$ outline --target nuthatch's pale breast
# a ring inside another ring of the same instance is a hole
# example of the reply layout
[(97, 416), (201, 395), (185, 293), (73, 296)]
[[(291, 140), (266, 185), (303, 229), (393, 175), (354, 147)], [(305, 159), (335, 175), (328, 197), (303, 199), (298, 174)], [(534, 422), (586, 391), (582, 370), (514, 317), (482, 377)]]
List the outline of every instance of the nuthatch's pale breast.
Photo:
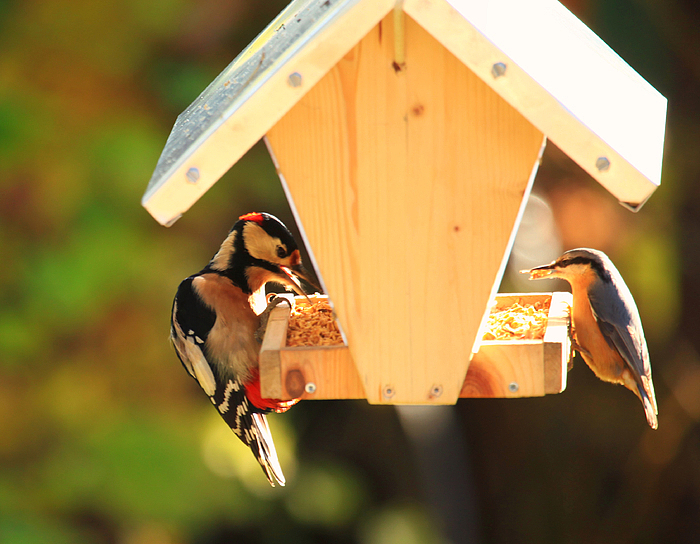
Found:
[(654, 429), (658, 428), (657, 407), (652, 379), (650, 360), (639, 313), (631, 293), (613, 263), (603, 252), (591, 249), (574, 249), (565, 253), (550, 264), (523, 271), (530, 274), (530, 279), (560, 278), (569, 282), (572, 288), (573, 300), (572, 314), (574, 347), (582, 356), (587, 364), (601, 380), (623, 385), (635, 393), (642, 402), (649, 425)]

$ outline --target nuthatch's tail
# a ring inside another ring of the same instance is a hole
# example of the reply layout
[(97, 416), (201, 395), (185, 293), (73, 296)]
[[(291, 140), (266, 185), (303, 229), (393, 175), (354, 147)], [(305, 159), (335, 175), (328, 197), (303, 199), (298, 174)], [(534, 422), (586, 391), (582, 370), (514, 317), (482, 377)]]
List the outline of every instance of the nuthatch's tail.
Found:
[(654, 409), (648, 397), (645, 395), (642, 399), (647, 420), (648, 423), (652, 429), (658, 429), (658, 420), (657, 415), (654, 411)]
[(652, 429), (658, 429), (658, 419), (657, 417), (658, 411), (652, 382), (645, 377), (647, 376), (641, 376), (641, 383), (637, 383), (637, 394), (642, 402), (647, 420), (648, 423)]

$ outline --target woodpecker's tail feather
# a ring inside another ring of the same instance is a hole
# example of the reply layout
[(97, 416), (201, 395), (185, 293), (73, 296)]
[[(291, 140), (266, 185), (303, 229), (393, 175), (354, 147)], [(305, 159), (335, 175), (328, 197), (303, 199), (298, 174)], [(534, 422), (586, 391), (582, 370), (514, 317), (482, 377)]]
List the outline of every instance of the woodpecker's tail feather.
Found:
[(273, 487), (278, 483), (284, 487), (285, 481), (277, 456), (273, 440), (264, 414), (264, 410), (257, 407), (248, 399), (246, 386), (240, 381), (236, 379), (229, 379), (224, 387), (219, 387), (211, 400), (233, 432), (249, 447), (265, 473), (270, 483)]
[(262, 468), (271, 486), (278, 484), (284, 487), (285, 479), (277, 455), (272, 436), (265, 415), (254, 408), (252, 410), (248, 399), (243, 399), (235, 410), (235, 417), (229, 419), (225, 418), (234, 432), (251, 450), (254, 456)]
[[(281, 486), (285, 486), (286, 482), (279, 462), (274, 444), (266, 418), (262, 413), (253, 413), (252, 418), (254, 439), (250, 445), (256, 458), (262, 467), (271, 485), (275, 487), (275, 481)], [(257, 452), (255, 447), (257, 444)]]

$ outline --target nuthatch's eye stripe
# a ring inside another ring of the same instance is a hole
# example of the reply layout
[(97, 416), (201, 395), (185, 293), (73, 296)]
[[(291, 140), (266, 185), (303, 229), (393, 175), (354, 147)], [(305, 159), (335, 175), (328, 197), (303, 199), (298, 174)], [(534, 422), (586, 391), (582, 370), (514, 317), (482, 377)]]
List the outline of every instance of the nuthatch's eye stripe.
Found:
[(594, 266), (595, 261), (591, 258), (580, 256), (564, 259), (560, 261), (559, 266), (564, 267), (577, 264)]
[(558, 267), (563, 268), (573, 265), (588, 265), (603, 281), (611, 281), (611, 277), (609, 273), (605, 268), (604, 264), (598, 259), (580, 255), (575, 257), (561, 259), (557, 264)]

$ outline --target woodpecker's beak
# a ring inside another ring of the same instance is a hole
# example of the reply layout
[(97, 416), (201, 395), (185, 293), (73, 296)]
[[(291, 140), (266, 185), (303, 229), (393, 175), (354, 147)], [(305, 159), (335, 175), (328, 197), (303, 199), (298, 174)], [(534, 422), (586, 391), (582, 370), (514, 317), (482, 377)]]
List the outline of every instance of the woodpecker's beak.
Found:
[(537, 267), (527, 270), (520, 270), (520, 273), (525, 274), (530, 274), (530, 280), (539, 279), (550, 277), (554, 274), (556, 270), (554, 262), (547, 265)]
[(300, 279), (307, 283), (317, 291), (321, 289), (312, 281), (308, 272), (301, 264), (299, 264), (291, 267), (280, 266), (281, 269), (290, 281), (292, 287), (297, 294), (304, 296), (308, 299), (306, 290), (301, 285)]

